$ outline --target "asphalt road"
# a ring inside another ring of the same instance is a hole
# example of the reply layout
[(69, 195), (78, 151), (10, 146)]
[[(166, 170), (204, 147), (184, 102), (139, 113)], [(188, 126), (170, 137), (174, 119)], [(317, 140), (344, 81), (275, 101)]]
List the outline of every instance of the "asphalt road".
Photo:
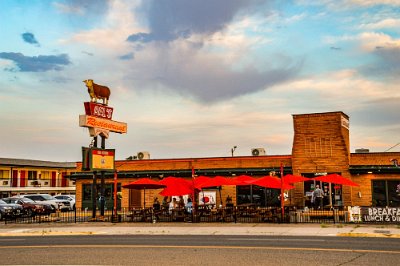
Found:
[(73, 265), (194, 265), (316, 265), (399, 265), (400, 257), (400, 238), (366, 238), (291, 236), (229, 236), (225, 235), (211, 236), (160, 235), (156, 236), (146, 235), (85, 235), (83, 236), (42, 236), (20, 237), (0, 237), (0, 264), (58, 265), (56, 264)]

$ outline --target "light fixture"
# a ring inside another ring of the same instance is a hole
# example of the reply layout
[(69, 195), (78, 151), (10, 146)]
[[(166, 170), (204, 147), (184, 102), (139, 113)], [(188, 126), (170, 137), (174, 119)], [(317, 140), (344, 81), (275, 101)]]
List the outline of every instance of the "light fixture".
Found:
[(231, 150), (232, 158), (234, 155), (234, 151), (236, 150), (237, 146), (233, 146), (233, 148)]

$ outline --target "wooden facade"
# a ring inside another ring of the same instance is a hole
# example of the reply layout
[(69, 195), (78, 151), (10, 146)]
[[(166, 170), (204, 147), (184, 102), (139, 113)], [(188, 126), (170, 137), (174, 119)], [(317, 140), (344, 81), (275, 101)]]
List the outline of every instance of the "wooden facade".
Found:
[[(243, 174), (259, 177), (274, 173), (280, 177), (280, 165), (284, 165), (284, 174), (292, 173), (309, 177), (332, 173), (337, 173), (357, 183), (359, 187), (342, 186), (340, 205), (345, 206), (373, 206), (373, 194), (372, 181), (377, 180), (386, 180), (399, 181), (400, 187), (400, 168), (394, 162), (400, 159), (400, 152), (362, 153), (350, 153), (349, 131), (350, 125), (348, 116), (342, 112), (323, 113), (293, 115), (294, 136), (291, 155), (273, 155), (203, 158), (171, 159), (153, 159), (116, 161), (116, 168), (118, 172), (118, 182), (123, 185), (142, 177), (148, 177), (158, 180), (168, 176), (173, 176), (191, 179), (193, 168), (196, 175), (214, 176), (219, 175), (230, 177)], [(77, 207), (81, 207), (82, 184), (91, 185), (93, 174), (80, 171), (81, 166), (78, 162), (76, 173), (72, 175), (76, 180)], [(142, 191), (134, 191), (122, 188), (122, 207), (141, 206), (143, 196)], [(291, 199), (289, 204), (301, 207), (305, 205), (305, 184), (296, 182), (295, 189), (290, 192)], [(223, 200), (229, 195), (236, 204), (236, 186), (224, 186), (221, 192)], [(161, 190), (156, 190), (151, 193), (146, 193), (146, 206), (152, 205), (154, 195), (160, 198), (157, 193)], [(113, 175), (109, 173), (106, 177), (106, 184), (113, 184)], [(219, 204), (219, 196), (216, 203)]]

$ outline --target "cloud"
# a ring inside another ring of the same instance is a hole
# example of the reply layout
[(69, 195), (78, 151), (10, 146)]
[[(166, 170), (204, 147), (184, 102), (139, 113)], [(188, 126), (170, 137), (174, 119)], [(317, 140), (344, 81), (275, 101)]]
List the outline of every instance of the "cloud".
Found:
[(134, 59), (134, 53), (130, 53), (123, 55), (119, 57), (119, 59), (124, 60), (129, 60)]
[(190, 1), (182, 0), (159, 1), (155, 0), (144, 1), (140, 9), (148, 21), (149, 29), (148, 33), (141, 32), (130, 35), (127, 40), (131, 42), (170, 41), (180, 38), (188, 39), (193, 34), (200, 34), (209, 35), (224, 29), (228, 23), (232, 21), (239, 12), (244, 12), (257, 4), (266, 3), (270, 1), (252, 0), (231, 0), (225, 1), (203, 0), (194, 0)]
[(24, 32), (26, 33), (21, 34), (22, 37), (25, 42), (31, 44), (37, 44), (35, 45), (39, 46), (39, 42), (36, 39), (33, 33), (28, 32)]
[(33, 57), (26, 56), (20, 53), (12, 53), (0, 52), (0, 58), (1, 58), (13, 61), (19, 68), (19, 71), (24, 72), (43, 72), (53, 70), (58, 71), (62, 70), (64, 66), (71, 64), (71, 63), (67, 54), (53, 55), (48, 56), (46, 55), (33, 56)]
[[(168, 89), (182, 95), (189, 96), (199, 101), (208, 103), (221, 101), (256, 92), (289, 80), (296, 76), (302, 66), (302, 61), (293, 63), (294, 59), (275, 61), (276, 55), (263, 55), (267, 61), (274, 62), (291, 61), (276, 65), (276, 63), (260, 66), (255, 64), (257, 55), (255, 51), (269, 42), (267, 35), (251, 34), (247, 31), (257, 31), (260, 25), (265, 26), (266, 13), (258, 14), (258, 9), (266, 12), (264, 7), (272, 1), (250, 0), (212, 1), (214, 0), (188, 1), (183, 0), (161, 1), (144, 1), (139, 9), (148, 22), (148, 30), (134, 33), (127, 37), (128, 42), (136, 44), (142, 44), (140, 51), (135, 50), (135, 60), (132, 64), (132, 78), (136, 77), (136, 81), (140, 87), (159, 88)], [(304, 14), (292, 17), (293, 21), (302, 19)]]
[(361, 46), (363, 50), (369, 53), (375, 57), (373, 62), (362, 67), (362, 71), (368, 76), (370, 75), (375, 76), (398, 77), (400, 73), (400, 39), (395, 39), (388, 35), (381, 33), (367, 32), (359, 35), (360, 46)]
[(362, 29), (370, 30), (389, 29), (398, 29), (400, 26), (400, 19), (387, 18), (373, 23), (369, 23), (361, 24), (360, 27)]
[(53, 4), (57, 10), (61, 13), (69, 14), (82, 15), (88, 15), (95, 16), (104, 14), (107, 10), (110, 0), (67, 0), (69, 1), (65, 1), (65, 3), (55, 2)]
[(317, 1), (311, 0), (297, 0), (297, 4), (316, 6), (324, 5), (328, 7), (329, 9), (338, 10), (351, 9), (363, 7), (367, 8), (369, 7), (386, 5), (387, 6), (400, 6), (400, 1), (398, 0), (321, 0)]
[[(343, 3), (344, 2), (348, 4), (349, 5), (359, 6), (363, 6), (367, 7), (381, 5), (396, 6), (400, 6), (400, 1), (398, 0), (349, 0), (342, 1), (344, 0), (340, 1)], [(335, 2), (334, 0), (332, 1)]]
[(154, 46), (154, 49), (147, 48), (144, 53), (135, 54), (135, 59), (131, 64), (129, 77), (134, 79), (137, 87), (154, 89), (154, 87), (168, 89), (182, 95), (189, 96), (201, 102), (216, 102), (263, 90), (274, 85), (290, 80), (296, 76), (302, 66), (302, 62), (292, 64), (288, 62), (280, 66), (261, 69), (257, 69), (251, 64), (241, 64), (236, 69), (234, 66), (236, 60), (241, 61), (241, 57), (235, 54), (230, 57), (229, 53), (219, 54), (213, 54), (203, 50), (199, 50), (195, 47), (179, 45), (175, 42), (167, 49), (159, 45)]

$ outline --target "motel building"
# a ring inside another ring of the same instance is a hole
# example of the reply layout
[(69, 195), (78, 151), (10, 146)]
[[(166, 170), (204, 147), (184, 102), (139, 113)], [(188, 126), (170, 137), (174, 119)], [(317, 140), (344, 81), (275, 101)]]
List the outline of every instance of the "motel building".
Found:
[[(105, 172), (105, 205), (108, 210), (113, 209), (113, 199), (114, 183), (117, 183), (118, 199), (118, 208), (125, 208), (143, 207), (144, 190), (128, 189), (121, 187), (144, 176), (158, 181), (169, 176), (191, 179), (193, 169), (195, 176), (218, 176), (233, 177), (241, 175), (248, 175), (256, 178), (271, 175), (280, 176), (283, 168), (283, 175), (290, 174), (303, 176), (311, 179), (310, 181), (295, 183), (295, 188), (289, 191), (285, 206), (294, 206), (298, 208), (311, 207), (311, 194), (317, 183), (324, 190), (326, 195), (330, 194), (332, 205), (339, 208), (351, 206), (380, 207), (400, 207), (400, 168), (397, 162), (400, 161), (400, 152), (370, 152), (366, 149), (359, 149), (354, 152), (350, 152), (349, 127), (349, 118), (344, 112), (334, 112), (293, 115), (293, 122), (294, 134), (291, 154), (283, 155), (269, 155), (263, 148), (249, 149), (249, 156), (167, 159), (151, 159), (149, 153), (145, 152), (140, 153), (137, 159), (116, 161), (115, 166), (118, 181), (114, 182), (114, 172)], [(250, 186), (223, 186), (219, 188), (203, 189), (210, 198), (214, 197), (217, 206), (224, 205), (228, 197), (232, 199), (235, 205), (250, 204), (261, 207), (268, 206), (280, 206), (279, 196), (280, 190), (248, 185)], [(68, 180), (76, 180), (76, 208), (92, 209), (93, 172), (82, 171), (82, 163), (77, 163), (77, 169), (68, 176)], [(31, 174), (23, 168), (16, 168), (8, 169), (12, 174), (13, 178), (6, 178), (13, 186), (8, 185), (7, 189), (15, 188), (20, 190), (24, 188), (19, 185), (21, 182), (30, 186)], [(311, 180), (319, 176), (336, 173), (360, 185), (351, 187), (351, 186), (332, 184), (329, 191), (329, 184)], [(151, 207), (155, 196), (162, 201), (160, 190), (146, 190), (145, 197), (146, 207)], [(96, 191), (100, 191), (100, 172), (97, 176)], [(66, 172), (66, 170), (58, 170), (57, 178), (62, 182), (62, 172)], [(329, 197), (325, 197), (324, 202), (325, 206), (330, 204)], [(25, 171), (25, 177), (21, 180), (21, 171)], [(47, 183), (52, 184), (52, 178), (48, 178)]]
[(0, 158), (0, 198), (2, 198), (26, 194), (35, 194), (39, 193), (55, 195), (60, 194), (75, 194), (75, 181), (69, 178), (70, 173), (76, 171), (76, 162), (55, 162), (35, 160), (4, 158)]

